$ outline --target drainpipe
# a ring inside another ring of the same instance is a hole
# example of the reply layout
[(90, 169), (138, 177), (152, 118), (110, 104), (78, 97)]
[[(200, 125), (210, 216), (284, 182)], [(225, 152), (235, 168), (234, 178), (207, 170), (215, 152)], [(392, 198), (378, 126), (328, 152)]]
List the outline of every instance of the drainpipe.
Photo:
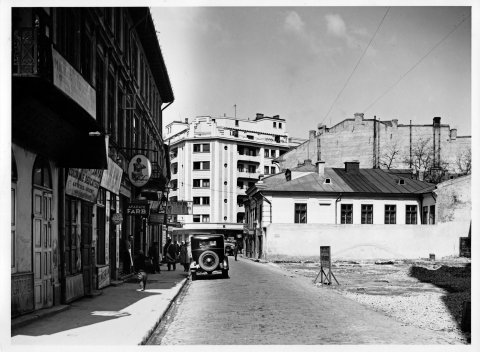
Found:
[(338, 212), (337, 207), (338, 209), (337, 205), (340, 200), (341, 202), (342, 197), (342, 193), (341, 192), (335, 202), (335, 224), (337, 224), (337, 214)]

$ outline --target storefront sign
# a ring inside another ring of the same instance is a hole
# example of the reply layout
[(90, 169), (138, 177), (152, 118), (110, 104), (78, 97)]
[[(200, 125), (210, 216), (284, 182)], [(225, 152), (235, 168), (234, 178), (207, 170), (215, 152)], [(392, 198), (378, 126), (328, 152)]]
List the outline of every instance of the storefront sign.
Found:
[(149, 212), (149, 204), (147, 203), (128, 203), (127, 210), (127, 215), (135, 215), (148, 216)]
[(111, 215), (111, 220), (113, 224), (117, 225), (121, 224), (123, 220), (123, 216), (122, 213), (113, 213), (115, 214)]
[(163, 224), (164, 222), (164, 214), (156, 213), (151, 213), (149, 217), (149, 222), (153, 224)]
[(82, 169), (70, 168), (68, 174), (66, 185), (65, 193), (71, 196), (80, 198), (87, 201), (94, 203), (96, 200), (102, 176), (103, 170), (93, 169)]
[(131, 158), (128, 168), (128, 175), (130, 180), (135, 187), (141, 187), (145, 185), (149, 180), (151, 176), (152, 170), (151, 162), (149, 160), (145, 155), (138, 154)]
[(71, 66), (52, 46), (53, 76), (53, 81), (54, 85), (75, 101), (77, 103), (95, 119), (96, 119), (96, 95), (95, 91), (73, 66)]
[(101, 181), (101, 187), (102, 187), (117, 195), (119, 194), (123, 171), (121, 167), (116, 164), (111, 158), (108, 158), (108, 169), (103, 171), (103, 175)]
[(331, 266), (330, 246), (321, 246), (320, 249), (320, 261), (321, 267), (328, 268), (332, 267)]
[[(168, 201), (167, 205), (166, 206), (166, 213), (170, 215), (192, 215), (192, 202), (190, 201)], [(165, 205), (160, 206), (160, 212), (165, 212)]]

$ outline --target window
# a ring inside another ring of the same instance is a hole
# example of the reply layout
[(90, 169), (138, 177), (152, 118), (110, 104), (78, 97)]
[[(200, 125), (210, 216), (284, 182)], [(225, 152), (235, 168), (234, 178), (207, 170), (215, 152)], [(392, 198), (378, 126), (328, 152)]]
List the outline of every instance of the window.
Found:
[(207, 144), (194, 144), (193, 147), (193, 152), (195, 153), (199, 153), (204, 152), (202, 153), (210, 152), (210, 144), (206, 143)]
[(423, 206), (422, 215), (422, 224), (428, 224), (428, 206)]
[(253, 165), (248, 165), (248, 172), (251, 173), (255, 173), (256, 171), (256, 167)]
[(208, 205), (210, 204), (209, 200), (211, 199), (208, 197), (193, 197), (193, 204), (196, 205)]
[(295, 203), (295, 215), (294, 222), (297, 223), (307, 223), (307, 204), (301, 203)]
[(279, 123), (279, 128), (282, 128), (282, 123)]
[(226, 199), (224, 199), (224, 203), (227, 203), (228, 200)]
[(406, 205), (406, 224), (417, 224), (417, 205)]
[(396, 205), (385, 205), (385, 224), (396, 224)]
[(269, 155), (273, 158), (275, 158), (276, 154), (276, 150), (271, 150), (271, 155)]
[(269, 166), (265, 166), (264, 169), (264, 174), (267, 175), (269, 174)]
[(276, 128), (277, 127), (276, 122), (273, 122), (273, 127)]
[(36, 158), (33, 169), (33, 183), (34, 185), (52, 189), (50, 169), (49, 165), (47, 160), (39, 156)]
[(197, 162), (193, 162), (193, 170), (210, 170), (210, 162), (208, 161), (201, 161)]
[(201, 187), (201, 179), (194, 179), (193, 182), (193, 187), (197, 187), (197, 188)]
[(202, 187), (206, 188), (210, 187), (210, 180), (208, 179), (204, 179), (202, 180), (203, 182)]
[(271, 174), (275, 174), (276, 173), (275, 168), (273, 165), (270, 169), (271, 169)]
[(193, 204), (196, 205), (200, 205), (201, 203), (201, 197), (193, 197)]
[(202, 221), (203, 223), (207, 223), (210, 222), (210, 216), (208, 215), (202, 215)]
[(200, 223), (201, 221), (201, 215), (193, 215), (193, 222), (196, 223)]
[(238, 164), (238, 172), (244, 172), (244, 165), (242, 164)]
[(353, 222), (353, 205), (351, 204), (342, 204), (341, 207), (341, 224), (352, 224)]
[[(239, 126), (239, 121), (237, 120), (235, 120), (235, 126), (239, 127), (237, 126)], [(238, 135), (237, 134), (237, 136), (238, 136)]]
[(430, 207), (429, 218), (429, 224), (435, 224), (435, 205), (431, 205)]
[(254, 138), (254, 136), (252, 135), (247, 135), (247, 139), (253, 140)]
[(269, 157), (269, 149), (265, 149), (264, 152), (264, 157), (267, 158)]
[(227, 150), (229, 148), (226, 146), (224, 146), (224, 150)]
[(373, 224), (373, 205), (371, 204), (362, 204), (361, 207), (361, 223), (364, 224)]
[(202, 204), (204, 205), (208, 205), (210, 204), (209, 199), (210, 201), (210, 197), (202, 197)]

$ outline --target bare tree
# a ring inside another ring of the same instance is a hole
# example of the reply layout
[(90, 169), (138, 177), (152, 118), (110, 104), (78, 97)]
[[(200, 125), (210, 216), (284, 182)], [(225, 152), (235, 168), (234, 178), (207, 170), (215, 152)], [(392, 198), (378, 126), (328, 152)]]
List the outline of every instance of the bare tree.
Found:
[(438, 160), (435, 166), (435, 163), (433, 144), (430, 138), (419, 138), (412, 146), (412, 152), (411, 157), (404, 157), (404, 163), (411, 164), (416, 174), (423, 172), (425, 181), (433, 183), (440, 183), (446, 176), (450, 167), (449, 163), (444, 160)]
[(460, 174), (463, 175), (467, 175), (471, 173), (471, 149), (472, 148), (468, 147), (467, 148), (457, 154), (456, 161), (456, 165)]
[(392, 142), (387, 144), (384, 149), (380, 157), (379, 161), (380, 167), (388, 169), (391, 169), (393, 165), (396, 160), (400, 159), (401, 155), (400, 156), (401, 151), (397, 139)]

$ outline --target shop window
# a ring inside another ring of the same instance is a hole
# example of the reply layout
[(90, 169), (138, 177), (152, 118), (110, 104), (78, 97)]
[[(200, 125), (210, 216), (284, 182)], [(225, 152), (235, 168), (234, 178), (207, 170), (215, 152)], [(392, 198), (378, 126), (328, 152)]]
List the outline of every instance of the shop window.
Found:
[(341, 224), (352, 224), (353, 222), (353, 205), (351, 204), (342, 204), (341, 207)]
[(307, 204), (303, 203), (295, 203), (295, 213), (294, 222), (297, 223), (307, 223)]
[(361, 223), (364, 224), (373, 224), (373, 205), (371, 204), (362, 204), (361, 207)]
[(396, 224), (396, 205), (385, 205), (385, 224)]
[(52, 189), (51, 174), (49, 165), (47, 160), (40, 156), (36, 158), (33, 169), (33, 185), (47, 188)]
[(406, 208), (406, 224), (417, 224), (417, 205), (407, 205)]

